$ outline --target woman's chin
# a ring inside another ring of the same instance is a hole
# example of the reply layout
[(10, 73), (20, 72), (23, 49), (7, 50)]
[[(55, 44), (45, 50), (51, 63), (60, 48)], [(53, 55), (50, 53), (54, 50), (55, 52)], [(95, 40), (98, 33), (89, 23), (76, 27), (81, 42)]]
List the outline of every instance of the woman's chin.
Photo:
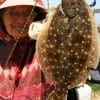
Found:
[(26, 38), (24, 37), (27, 37), (27, 34), (26, 36), (24, 35), (25, 36), (21, 35), (17, 35), (19, 36), (13, 36), (14, 40)]

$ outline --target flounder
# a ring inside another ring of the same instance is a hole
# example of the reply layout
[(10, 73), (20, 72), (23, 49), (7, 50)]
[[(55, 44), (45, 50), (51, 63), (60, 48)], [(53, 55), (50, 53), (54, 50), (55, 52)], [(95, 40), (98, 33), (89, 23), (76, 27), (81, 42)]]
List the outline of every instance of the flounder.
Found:
[(36, 50), (38, 55), (39, 61), (41, 65), (43, 71), (45, 75), (53, 81), (55, 86), (55, 90), (49, 95), (48, 100), (65, 100), (65, 97), (66, 99), (68, 89), (72, 88), (76, 86), (80, 83), (87, 78), (88, 74), (88, 67), (95, 67), (99, 60), (98, 53), (99, 53), (98, 40), (98, 35), (96, 26), (92, 12), (90, 8), (86, 2), (84, 1), (86, 0), (62, 0), (62, 4), (59, 6), (57, 8), (49, 24), (49, 26), (46, 32), (40, 34), (38, 37), (36, 45)]

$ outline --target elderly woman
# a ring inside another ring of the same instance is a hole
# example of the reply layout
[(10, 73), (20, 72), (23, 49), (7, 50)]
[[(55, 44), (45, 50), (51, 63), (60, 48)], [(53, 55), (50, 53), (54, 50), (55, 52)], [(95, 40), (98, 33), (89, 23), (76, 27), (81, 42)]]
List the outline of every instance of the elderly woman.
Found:
[(45, 78), (43, 73), (38, 63), (36, 54), (34, 53), (35, 51), (35, 40), (31, 40), (28, 36), (28, 29), (30, 24), (34, 21), (41, 21), (45, 18), (46, 14), (42, 0), (38, 0), (38, 2), (35, 2), (35, 0), (5, 0), (7, 1), (2, 1), (0, 7), (0, 81), (0, 100), (45, 100), (47, 95), (53, 90), (53, 87), (51, 82), (46, 78)]

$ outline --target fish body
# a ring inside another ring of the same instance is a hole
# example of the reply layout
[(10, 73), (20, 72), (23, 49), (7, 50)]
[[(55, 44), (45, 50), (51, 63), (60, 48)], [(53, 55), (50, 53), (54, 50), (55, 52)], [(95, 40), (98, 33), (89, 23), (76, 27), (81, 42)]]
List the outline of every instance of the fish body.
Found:
[[(88, 67), (91, 67), (91, 65), (95, 66), (95, 65), (98, 61), (98, 46), (93, 45), (98, 43), (97, 35), (97, 31), (95, 26), (95, 22), (93, 20), (93, 15), (90, 9), (90, 8), (85, 1), (86, 0), (62, 0), (62, 4), (58, 7), (57, 8), (55, 13), (53, 16), (51, 22), (50, 20), (48, 31), (45, 32), (39, 35), (37, 40), (36, 49), (42, 69), (45, 75), (51, 79), (54, 83), (55, 87), (55, 89), (48, 98), (50, 100), (65, 100), (67, 94), (67, 90), (72, 88), (76, 86), (80, 83), (87, 78), (88, 74)], [(97, 49), (97, 52), (93, 54), (92, 53), (96, 51)]]

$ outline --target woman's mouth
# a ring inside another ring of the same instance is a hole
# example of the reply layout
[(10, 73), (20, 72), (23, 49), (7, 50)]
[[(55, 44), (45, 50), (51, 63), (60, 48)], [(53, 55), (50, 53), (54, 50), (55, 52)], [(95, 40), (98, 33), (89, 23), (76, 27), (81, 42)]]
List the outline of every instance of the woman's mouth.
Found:
[(28, 31), (29, 27), (28, 25), (24, 27), (25, 26), (19, 25), (11, 25), (11, 27), (12, 29), (21, 33), (25, 31)]

